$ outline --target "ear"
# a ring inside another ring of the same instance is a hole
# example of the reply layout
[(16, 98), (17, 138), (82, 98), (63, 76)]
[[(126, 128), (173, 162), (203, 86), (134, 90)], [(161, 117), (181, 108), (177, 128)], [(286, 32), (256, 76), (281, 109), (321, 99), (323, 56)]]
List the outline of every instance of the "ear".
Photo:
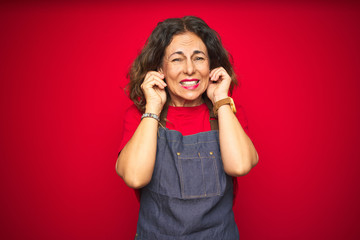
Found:
[(159, 70), (157, 71), (161, 73), (164, 74), (163, 71), (164, 70), (160, 67), (156, 70)]

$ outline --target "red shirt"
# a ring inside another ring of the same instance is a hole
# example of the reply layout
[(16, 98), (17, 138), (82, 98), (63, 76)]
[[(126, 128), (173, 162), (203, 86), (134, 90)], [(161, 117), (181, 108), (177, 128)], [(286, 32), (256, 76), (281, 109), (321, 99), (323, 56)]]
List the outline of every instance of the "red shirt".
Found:
[[(166, 127), (171, 130), (176, 130), (182, 133), (182, 135), (190, 135), (211, 130), (209, 119), (209, 111), (207, 106), (204, 102), (204, 104), (198, 106), (192, 107), (177, 107), (169, 106), (167, 118)], [(131, 138), (138, 126), (141, 120), (141, 112), (137, 109), (135, 105), (131, 105), (125, 113), (123, 128), (122, 139), (120, 144), (119, 153), (122, 149)], [(241, 125), (248, 135), (248, 128), (247, 121), (241, 106), (237, 106), (237, 111), (236, 115)]]

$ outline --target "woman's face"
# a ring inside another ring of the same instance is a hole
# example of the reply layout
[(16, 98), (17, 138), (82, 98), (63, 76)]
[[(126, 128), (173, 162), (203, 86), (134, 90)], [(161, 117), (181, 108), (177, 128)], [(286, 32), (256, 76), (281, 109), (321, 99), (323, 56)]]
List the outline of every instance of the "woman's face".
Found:
[(160, 71), (164, 74), (168, 90), (171, 98), (170, 105), (177, 106), (195, 106), (203, 104), (202, 95), (207, 89), (209, 81), (210, 65), (206, 46), (200, 38), (195, 34), (191, 32), (185, 32), (185, 33), (174, 36), (169, 46), (165, 50), (162, 67)]

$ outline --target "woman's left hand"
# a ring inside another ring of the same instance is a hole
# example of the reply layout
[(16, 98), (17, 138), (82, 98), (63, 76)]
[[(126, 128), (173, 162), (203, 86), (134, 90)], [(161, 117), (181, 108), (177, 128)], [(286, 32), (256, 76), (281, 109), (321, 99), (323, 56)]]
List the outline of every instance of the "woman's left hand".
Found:
[(230, 86), (231, 82), (231, 78), (227, 72), (223, 67), (219, 67), (212, 70), (209, 75), (210, 79), (209, 80), (209, 84), (207, 90), (207, 95), (212, 102), (213, 104), (217, 101), (222, 99), (228, 97), (228, 93)]

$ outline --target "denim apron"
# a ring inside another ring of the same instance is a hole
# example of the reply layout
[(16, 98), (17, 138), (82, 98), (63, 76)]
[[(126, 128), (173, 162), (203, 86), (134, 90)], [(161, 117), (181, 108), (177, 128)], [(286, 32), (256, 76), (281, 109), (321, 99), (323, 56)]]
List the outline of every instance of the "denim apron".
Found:
[(204, 239), (215, 240), (239, 240), (239, 235), (232, 210), (233, 196), (233, 187), (232, 178), (224, 172), (219, 143), (219, 132), (215, 130), (184, 136), (180, 132), (162, 127), (159, 127), (157, 142), (156, 160), (151, 182), (141, 190), (140, 209), (135, 240), (200, 240)]

